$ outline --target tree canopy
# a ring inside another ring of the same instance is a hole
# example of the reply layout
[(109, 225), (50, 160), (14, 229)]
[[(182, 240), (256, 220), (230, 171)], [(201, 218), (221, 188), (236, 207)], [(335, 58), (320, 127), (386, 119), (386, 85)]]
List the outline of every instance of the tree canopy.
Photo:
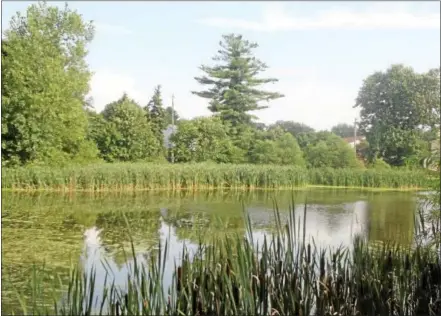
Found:
[(92, 158), (97, 148), (86, 140), (87, 126), (87, 116), (84, 110), (85, 97), (89, 90), (89, 81), (91, 74), (85, 61), (87, 53), (86, 47), (93, 38), (94, 30), (91, 23), (84, 21), (80, 14), (71, 10), (67, 6), (63, 9), (41, 2), (28, 7), (24, 16), (19, 13), (11, 19), (9, 28), (4, 32), (5, 40), (2, 44), (2, 161), (13, 165), (30, 163), (59, 164), (73, 159)]
[(133, 100), (129, 98), (125, 93), (120, 99), (107, 105), (102, 113), (103, 120), (100, 124), (101, 130), (94, 133), (102, 158), (110, 162), (115, 161), (149, 161), (164, 158), (160, 153), (162, 152), (161, 144), (155, 136), (142, 108)]
[(421, 150), (418, 140), (421, 136), (422, 131), (429, 129), (439, 129), (440, 93), (440, 84), (439, 69), (433, 69), (426, 73), (416, 73), (412, 68), (401, 65), (393, 65), (385, 72), (376, 72), (368, 77), (364, 82), (357, 97), (355, 107), (360, 108), (361, 121), (360, 130), (365, 134), (370, 146), (370, 153), (371, 159), (382, 158), (389, 164), (398, 166), (405, 164), (406, 160), (418, 155)]
[(322, 167), (341, 168), (350, 167), (354, 168), (361, 167), (361, 162), (356, 157), (354, 150), (340, 137), (330, 132), (325, 131), (323, 132), (319, 132), (312, 135), (308, 135), (309, 139), (305, 145), (305, 157), (309, 167), (318, 168)]
[[(353, 137), (354, 135), (354, 126), (346, 123), (341, 123), (331, 128), (331, 132), (332, 132), (338, 136), (343, 137), (341, 138)], [(359, 134), (359, 132), (356, 133)]]
[(175, 144), (174, 150), (175, 162), (193, 162), (212, 161), (220, 163), (235, 163), (243, 161), (243, 152), (233, 144), (232, 140), (229, 138), (224, 125), (219, 117), (202, 117), (188, 121), (184, 121), (179, 124), (178, 131), (171, 137), (171, 141)]
[[(108, 162), (165, 160), (167, 150), (175, 155), (175, 162), (200, 162), (273, 164), (340, 168), (361, 166), (355, 152), (342, 138), (354, 135), (352, 124), (338, 124), (328, 132), (317, 132), (311, 127), (296, 121), (280, 121), (267, 125), (254, 119), (257, 112), (268, 107), (268, 102), (283, 97), (280, 93), (265, 90), (268, 84), (277, 82), (277, 79), (263, 76), (268, 66), (256, 57), (257, 43), (250, 42), (237, 34), (223, 34), (213, 65), (199, 67), (204, 74), (194, 79), (202, 86), (202, 91), (192, 91), (195, 95), (209, 100), (209, 109), (214, 116), (191, 119), (182, 118), (177, 111), (164, 105), (160, 84), (154, 87), (152, 97), (143, 108), (127, 94), (105, 106), (101, 113), (95, 112), (88, 94), (92, 74), (86, 62), (87, 48), (93, 38), (94, 30), (92, 22), (85, 21), (80, 14), (66, 7), (61, 8), (41, 2), (29, 6), (23, 15), (19, 13), (13, 17), (2, 41), (2, 127), (2, 165), (10, 167), (33, 164), (48, 165), (64, 165), (72, 163), (87, 163), (102, 160)], [(440, 68), (431, 69), (423, 74), (403, 65), (392, 65), (388, 70), (373, 73), (364, 80), (357, 97), (355, 107), (360, 109), (361, 118), (357, 134), (366, 136), (367, 140), (357, 146), (357, 153), (368, 166), (421, 166), (420, 160), (430, 154), (435, 141), (439, 140), (440, 118)], [(172, 122), (172, 112), (176, 125), (164, 132)]]
[(300, 148), (296, 139), (289, 133), (279, 128), (280, 129), (275, 129), (268, 132), (263, 139), (257, 139), (250, 151), (250, 162), (255, 163), (287, 165), (295, 165), (301, 167), (305, 167), (306, 165), (303, 157), (303, 153)]
[(279, 127), (283, 129), (285, 131), (289, 133), (293, 136), (296, 137), (301, 133), (305, 133), (314, 132), (315, 130), (311, 127), (305, 124), (297, 122), (291, 121), (284, 121), (280, 120), (275, 123), (269, 126), (270, 129), (278, 128)]

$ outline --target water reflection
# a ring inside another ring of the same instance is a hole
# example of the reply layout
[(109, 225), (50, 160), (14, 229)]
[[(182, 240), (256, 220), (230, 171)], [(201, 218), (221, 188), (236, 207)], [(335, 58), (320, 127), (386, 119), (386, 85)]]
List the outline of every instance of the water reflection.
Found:
[(384, 195), (381, 199), (370, 199), (368, 204), (369, 224), (369, 240), (374, 241), (391, 241), (406, 245), (410, 245), (412, 243), (414, 236), (414, 221), (417, 208), (417, 197), (413, 195), (402, 195), (398, 200), (388, 195)]
[[(355, 235), (361, 236), (366, 238), (367, 234), (368, 210), (368, 203), (361, 201), (360, 202), (343, 204), (333, 212), (326, 211), (323, 205), (309, 205), (305, 219), (302, 205), (295, 208), (296, 221), (306, 225), (307, 241), (314, 239), (315, 244), (320, 247), (335, 247), (352, 244), (352, 240)], [(98, 308), (103, 297), (103, 284), (107, 282), (109, 286), (113, 281), (115, 286), (125, 291), (127, 287), (128, 275), (134, 272), (134, 258), (126, 259), (125, 263), (121, 266), (117, 264), (100, 237), (103, 231), (94, 226), (85, 230), (84, 235), (84, 252), (81, 259), (82, 266), (88, 275), (95, 273), (97, 286), (94, 299), (96, 308)], [(173, 272), (182, 259), (184, 245), (191, 260), (198, 249), (197, 243), (188, 239), (181, 239), (177, 234), (177, 227), (164, 221), (168, 214), (168, 209), (162, 207), (160, 211), (158, 235), (162, 249), (167, 242), (167, 249), (163, 281), (165, 296), (172, 282)], [(254, 228), (252, 237), (255, 245), (262, 245), (265, 237), (272, 233), (270, 228), (274, 222), (274, 213), (268, 209), (251, 207), (246, 209), (250, 216), (251, 223)], [(136, 257), (137, 264), (148, 266), (150, 251), (142, 252), (138, 251)], [(282, 223), (288, 219), (289, 214), (285, 212), (280, 214)], [(248, 237), (244, 234), (244, 238)]]
[[(327, 205), (313, 204), (308, 205), (305, 218), (304, 205), (298, 205), (294, 208), (295, 220), (296, 226), (300, 224), (302, 231), (296, 231), (300, 233), (299, 238), (303, 238), (302, 232), (304, 226), (306, 230), (306, 242), (313, 242), (319, 247), (335, 247), (352, 245), (353, 237), (356, 235), (367, 238), (369, 226), (368, 205), (367, 201), (356, 201), (358, 202), (331, 206)], [(273, 226), (275, 221), (274, 214), (271, 210), (267, 209), (249, 207), (245, 209), (248, 213), (253, 227), (265, 227)], [(289, 213), (285, 211), (279, 214), (283, 225), (289, 220)], [(256, 231), (260, 244), (268, 230)]]
[[(408, 193), (388, 192), (381, 193), (351, 190), (312, 190), (307, 192), (274, 192), (258, 191), (250, 193), (224, 192), (184, 193), (150, 193), (110, 195), (112, 194), (64, 196), (59, 194), (31, 195), (4, 193), (2, 197), (2, 281), (10, 281), (24, 292), (29, 291), (25, 285), (31, 277), (29, 266), (45, 264), (52, 269), (66, 274), (71, 262), (79, 262), (88, 273), (95, 266), (97, 287), (102, 286), (107, 271), (112, 271), (116, 285), (125, 288), (128, 273), (134, 268), (134, 259), (123, 254), (123, 248), (130, 254), (130, 235), (133, 239), (138, 262), (146, 265), (160, 242), (168, 241), (168, 252), (164, 280), (166, 286), (170, 284), (175, 260), (179, 260), (184, 245), (194, 251), (199, 240), (206, 242), (223, 237), (226, 233), (246, 235), (243, 214), (243, 204), (250, 217), (254, 232), (253, 240), (262, 244), (264, 236), (274, 230), (273, 202), (277, 201), (282, 222), (288, 219), (290, 202), (296, 201), (295, 212), (297, 221), (303, 225), (304, 203), (308, 204), (305, 224), (307, 242), (313, 238), (317, 246), (334, 247), (351, 245), (356, 234), (370, 241), (394, 240), (402, 244), (410, 244), (413, 240), (414, 217), (417, 204), (416, 196)], [(2, 313), (9, 313), (14, 310), (19, 311), (15, 293), (2, 290)], [(96, 300), (101, 295), (98, 290)]]
[[(95, 291), (93, 301), (93, 308), (97, 310), (100, 308), (104, 295), (104, 284), (109, 288), (112, 285), (124, 292), (127, 291), (127, 285), (128, 276), (134, 274), (135, 268), (135, 263), (146, 268), (149, 262), (150, 251), (136, 251), (136, 257), (131, 259), (129, 254), (127, 254), (126, 261), (122, 266), (117, 263), (110, 252), (106, 251), (106, 247), (100, 236), (102, 230), (94, 226), (85, 230), (84, 235), (84, 247), (80, 262), (88, 280), (92, 274), (95, 276)], [(175, 227), (168, 225), (161, 216), (159, 219), (160, 227), (158, 231), (160, 242), (163, 248), (167, 242), (167, 249), (163, 282), (163, 288), (165, 296), (172, 283), (173, 273), (175, 269), (175, 263), (179, 264), (182, 259), (182, 252), (184, 245), (191, 260), (197, 251), (198, 246), (190, 241), (179, 239), (176, 234)], [(162, 209), (161, 214), (166, 213), (166, 210)], [(129, 253), (132, 250), (126, 249)]]

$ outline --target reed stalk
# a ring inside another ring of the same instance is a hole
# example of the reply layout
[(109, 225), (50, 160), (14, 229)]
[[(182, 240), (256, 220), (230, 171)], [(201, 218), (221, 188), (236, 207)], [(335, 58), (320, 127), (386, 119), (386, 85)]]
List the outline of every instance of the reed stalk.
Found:
[(116, 163), (60, 168), (40, 167), (2, 168), (2, 189), (15, 190), (82, 191), (96, 192), (117, 191), (156, 190), (208, 190), (225, 188), (239, 190), (268, 189), (289, 189), (308, 186), (325, 186), (355, 188), (370, 188), (421, 189), (430, 187), (434, 182), (439, 181), (439, 175), (434, 175), (426, 170), (416, 170), (394, 169), (387, 170), (357, 169), (333, 169), (329, 168), (315, 169), (306, 169), (293, 166), (260, 165), (196, 164), (165, 164)]
[[(86, 315), (255, 315), (340, 315), (441, 315), (441, 266), (436, 254), (432, 249), (417, 245), (413, 248), (404, 248), (386, 243), (372, 247), (359, 237), (354, 238), (353, 244), (350, 248), (322, 249), (307, 241), (303, 223), (298, 221), (295, 211), (291, 208), (288, 220), (284, 223), (275, 204), (276, 233), (266, 236), (262, 244), (255, 246), (249, 217), (245, 216), (247, 224), (247, 237), (237, 235), (213, 240), (208, 244), (200, 241), (198, 251), (191, 256), (184, 246), (182, 250), (182, 260), (176, 263), (171, 288), (164, 288), (163, 280), (165, 272), (168, 244), (159, 245), (159, 250), (151, 254), (147, 265), (137, 264), (134, 247), (131, 251), (136, 264), (127, 277), (127, 285), (123, 290), (109, 281), (112, 277), (110, 273), (106, 277), (103, 294), (99, 300), (95, 298), (95, 271), (86, 272), (73, 269), (62, 300), (54, 297), (54, 304), (49, 308), (36, 300), (43, 290), (41, 286), (41, 276), (35, 273), (32, 284), (34, 300), (31, 304), (33, 314)], [(22, 304), (23, 312), (29, 312), (26, 306)], [(303, 220), (307, 213), (305, 205)]]

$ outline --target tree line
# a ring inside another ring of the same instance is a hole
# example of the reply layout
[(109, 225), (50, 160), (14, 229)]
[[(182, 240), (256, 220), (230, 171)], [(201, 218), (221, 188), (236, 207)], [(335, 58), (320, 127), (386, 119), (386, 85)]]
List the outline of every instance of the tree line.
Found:
[(85, 60), (88, 45), (93, 40), (94, 28), (92, 22), (84, 21), (80, 14), (66, 6), (62, 9), (41, 2), (27, 7), (25, 15), (18, 13), (11, 20), (2, 42), (2, 166), (35, 165), (60, 165), (101, 161), (111, 162), (124, 161), (168, 161), (172, 155), (176, 163), (211, 161), (219, 163), (242, 163), (296, 165), (308, 167), (361, 167), (365, 164), (391, 166), (416, 165), (430, 150), (430, 144), (439, 139), (440, 91), (440, 68), (432, 69), (425, 73), (419, 73), (403, 65), (393, 65), (385, 71), (374, 73), (364, 80), (355, 103), (361, 114), (358, 130), (367, 139), (357, 147), (358, 156), (342, 138), (353, 136), (355, 126), (340, 124), (328, 131), (317, 131), (301, 123), (290, 121), (280, 121), (270, 125), (257, 122), (252, 113), (268, 107), (269, 101), (284, 97), (281, 93), (263, 90), (261, 85), (276, 82), (277, 78), (267, 78), (260, 76), (269, 67), (255, 56), (254, 49), (259, 46), (234, 33), (222, 36), (218, 53), (213, 58), (214, 64), (199, 67), (205, 75), (193, 78), (206, 89), (191, 93), (208, 100), (212, 116), (186, 120), (173, 113), (178, 130), (171, 137), (172, 149), (165, 146), (164, 131), (171, 123), (173, 109), (163, 105), (160, 84), (155, 88), (150, 101), (144, 105), (138, 104), (126, 94), (108, 105), (99, 113), (94, 111), (87, 97), (92, 74)]

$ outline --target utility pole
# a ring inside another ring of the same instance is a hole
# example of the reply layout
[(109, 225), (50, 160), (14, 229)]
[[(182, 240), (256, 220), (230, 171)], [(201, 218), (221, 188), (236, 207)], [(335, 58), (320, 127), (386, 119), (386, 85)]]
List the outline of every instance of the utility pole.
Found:
[(174, 127), (174, 94), (172, 94), (172, 124)]
[[(172, 120), (172, 135), (174, 132), (175, 127), (174, 120), (174, 94), (172, 94), (172, 114), (171, 112)], [(171, 152), (171, 163), (174, 163), (174, 149), (172, 144), (171, 149), (172, 149)]]
[(356, 155), (356, 147), (357, 131), (357, 120), (355, 117), (354, 122), (354, 149)]

